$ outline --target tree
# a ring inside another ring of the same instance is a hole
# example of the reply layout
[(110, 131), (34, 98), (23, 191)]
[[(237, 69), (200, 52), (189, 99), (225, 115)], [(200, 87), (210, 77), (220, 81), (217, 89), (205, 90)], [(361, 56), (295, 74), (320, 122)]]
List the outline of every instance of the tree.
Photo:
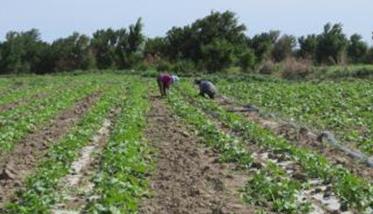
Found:
[(272, 53), (272, 58), (273, 58), (275, 62), (280, 62), (293, 55), (293, 50), (296, 45), (296, 39), (294, 36), (288, 35), (284, 35), (276, 41), (273, 48)]
[(369, 64), (373, 64), (373, 47), (372, 47), (368, 49), (367, 52), (364, 62)]
[(363, 41), (361, 36), (357, 34), (353, 34), (350, 38), (350, 39), (347, 50), (348, 57), (349, 57), (352, 63), (359, 63), (363, 62), (367, 54), (368, 49), (368, 45)]
[(156, 37), (154, 38), (150, 38), (146, 40), (144, 50), (144, 55), (146, 56), (150, 55), (151, 56), (165, 56), (166, 54), (165, 47), (166, 49), (166, 43), (164, 38), (160, 37)]
[(243, 71), (247, 71), (254, 68), (256, 63), (256, 57), (254, 51), (251, 49), (248, 48), (240, 55), (239, 60), (239, 66), (241, 67)]
[(117, 57), (117, 68), (128, 68), (138, 63), (142, 57), (142, 46), (144, 42), (145, 38), (142, 33), (143, 25), (140, 17), (134, 25), (130, 25), (129, 29), (129, 33), (124, 29), (116, 31), (117, 41), (116, 51)]
[(208, 71), (213, 72), (219, 71), (225, 68), (226, 68), (233, 63), (234, 56), (233, 55), (234, 49), (231, 43), (230, 43), (225, 40), (219, 40), (217, 39), (215, 40), (209, 44), (202, 47), (203, 58), (202, 58), (205, 66)]
[(95, 62), (94, 57), (90, 49), (90, 38), (85, 35), (81, 35), (78, 33), (73, 33), (72, 35), (66, 38), (56, 40), (52, 45), (53, 53), (54, 51), (55, 71), (69, 71), (77, 69), (81, 69), (83, 70), (95, 67)]
[(318, 40), (317, 35), (313, 34), (309, 35), (308, 35), (305, 37), (303, 36), (298, 39), (299, 47), (300, 47), (299, 52), (299, 56), (305, 59), (309, 59), (314, 60), (315, 58), (316, 53), (316, 49), (318, 45)]
[(103, 30), (99, 30), (94, 33), (91, 42), (91, 47), (96, 60), (97, 67), (100, 69), (104, 69), (113, 68), (115, 67), (115, 60), (116, 62), (115, 56), (116, 56), (115, 52), (117, 41), (117, 39), (116, 32), (110, 28), (109, 29)]
[(7, 33), (6, 37), (6, 41), (1, 45), (1, 54), (0, 71), (3, 73), (8, 73), (31, 72), (37, 72), (38, 68), (38, 64), (43, 60), (42, 55), (43, 49), (49, 45), (46, 43), (41, 41), (39, 31), (35, 29), (31, 29), (30, 31), (20, 32), (11, 32)]
[(329, 23), (324, 26), (324, 32), (318, 36), (318, 44), (316, 50), (316, 58), (319, 63), (336, 64), (341, 63), (344, 55), (346, 51), (346, 48), (348, 44), (348, 40), (343, 32), (342, 25), (340, 24), (335, 24), (333, 25)]
[[(182, 27), (174, 27), (169, 31), (167, 33), (165, 40), (165, 52), (170, 60), (174, 62), (181, 60), (191, 60), (195, 63), (212, 70), (221, 69), (229, 65), (233, 65), (243, 51), (247, 48), (245, 32), (246, 28), (244, 24), (239, 24), (235, 14), (229, 11), (223, 13), (217, 12), (211, 12), (211, 14), (201, 19), (199, 19), (190, 25)], [(213, 62), (210, 53), (226, 60), (225, 62)], [(217, 47), (218, 43), (223, 47)]]
[(268, 59), (269, 58), (274, 45), (278, 38), (281, 32), (277, 31), (269, 31), (271, 32), (267, 32), (256, 35), (250, 40), (249, 41), (249, 45), (254, 51), (258, 62), (262, 62)]

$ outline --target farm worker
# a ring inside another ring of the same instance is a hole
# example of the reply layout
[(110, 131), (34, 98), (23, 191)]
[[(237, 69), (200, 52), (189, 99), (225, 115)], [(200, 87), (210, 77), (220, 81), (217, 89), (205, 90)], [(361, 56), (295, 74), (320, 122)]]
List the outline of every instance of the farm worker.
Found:
[(171, 85), (179, 80), (179, 77), (175, 75), (171, 75), (166, 73), (162, 73), (157, 77), (157, 81), (161, 95), (162, 96), (166, 96), (169, 89)]
[(195, 84), (199, 86), (200, 93), (198, 94), (202, 96), (208, 95), (210, 97), (208, 98), (214, 99), (217, 93), (217, 90), (213, 83), (207, 80), (195, 80)]

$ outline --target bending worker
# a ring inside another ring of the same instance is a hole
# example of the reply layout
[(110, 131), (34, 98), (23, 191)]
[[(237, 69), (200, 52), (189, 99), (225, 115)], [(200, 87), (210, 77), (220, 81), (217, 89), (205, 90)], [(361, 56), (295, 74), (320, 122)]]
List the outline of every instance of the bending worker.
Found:
[(196, 83), (199, 87), (200, 93), (198, 94), (202, 96), (209, 95), (207, 96), (211, 99), (214, 99), (217, 94), (217, 90), (213, 83), (207, 80), (195, 80), (195, 85)]
[(161, 96), (166, 96), (171, 85), (176, 82), (179, 81), (179, 77), (175, 75), (172, 75), (164, 73), (162, 74), (161, 74), (157, 77), (157, 81)]

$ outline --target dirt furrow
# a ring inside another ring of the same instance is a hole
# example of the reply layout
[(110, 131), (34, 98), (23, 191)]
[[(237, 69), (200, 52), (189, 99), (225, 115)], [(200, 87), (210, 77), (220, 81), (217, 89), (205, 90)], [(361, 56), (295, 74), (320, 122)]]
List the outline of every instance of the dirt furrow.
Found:
[(7, 202), (11, 200), (14, 196), (15, 191), (22, 188), (25, 177), (30, 174), (47, 152), (49, 147), (58, 141), (61, 137), (65, 135), (69, 130), (95, 102), (99, 99), (100, 95), (99, 93), (93, 93), (80, 101), (71, 108), (61, 113), (46, 126), (43, 128), (27, 135), (24, 139), (19, 142), (11, 152), (1, 158), (0, 163), (0, 209)]
[(58, 214), (63, 213), (80, 213), (86, 204), (94, 187), (92, 179), (96, 172), (99, 164), (100, 154), (108, 141), (112, 124), (113, 115), (114, 115), (119, 111), (112, 111), (110, 117), (103, 122), (102, 126), (90, 143), (81, 149), (79, 158), (72, 163), (69, 174), (62, 178), (58, 185), (59, 196), (57, 204), (52, 209), (52, 213)]
[(304, 127), (299, 128), (293, 124), (285, 121), (277, 121), (274, 119), (262, 117), (256, 108), (252, 111), (248, 111), (247, 107), (238, 104), (231, 99), (226, 97), (220, 97), (215, 101), (227, 110), (230, 111), (236, 112), (245, 116), (250, 120), (255, 122), (262, 127), (272, 131), (277, 134), (282, 136), (297, 146), (310, 149), (316, 151), (321, 154), (325, 156), (331, 163), (336, 164), (340, 164), (348, 169), (353, 173), (362, 177), (368, 178), (373, 181), (373, 168), (369, 167), (352, 157), (348, 155), (342, 151), (334, 147), (327, 145), (323, 143), (319, 136), (312, 132), (308, 129)]
[(233, 165), (218, 163), (218, 155), (213, 151), (202, 147), (198, 138), (187, 130), (170, 111), (162, 101), (155, 97), (151, 97), (151, 101), (152, 107), (148, 119), (148, 124), (144, 134), (148, 140), (156, 150), (157, 169), (151, 179), (151, 185), (154, 195), (143, 202), (140, 208), (140, 213), (146, 214), (151, 213), (155, 213), (159, 214), (168, 213), (254, 213), (254, 208), (247, 207), (240, 199), (239, 189), (244, 187), (247, 177), (245, 173), (234, 169)]

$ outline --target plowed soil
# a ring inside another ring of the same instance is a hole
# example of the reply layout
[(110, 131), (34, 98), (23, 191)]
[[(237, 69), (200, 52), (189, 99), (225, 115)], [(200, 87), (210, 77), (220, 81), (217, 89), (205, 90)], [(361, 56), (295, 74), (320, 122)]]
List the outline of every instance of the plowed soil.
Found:
[(203, 147), (199, 139), (184, 126), (172, 113), (167, 107), (164, 102), (157, 97), (151, 97), (151, 102), (152, 106), (148, 120), (147, 128), (144, 135), (156, 150), (156, 170), (150, 179), (153, 196), (142, 203), (140, 207), (140, 213), (146, 214), (151, 213), (161, 214), (164, 213), (197, 213), (201, 214), (206, 213), (254, 213), (254, 207), (248, 207), (240, 200), (239, 189), (244, 187), (247, 177), (245, 173), (234, 169), (234, 165), (223, 164), (218, 162), (218, 155), (211, 150)]
[(99, 98), (101, 94), (97, 93), (93, 93), (80, 101), (71, 108), (63, 112), (59, 115), (43, 128), (28, 135), (16, 145), (12, 152), (2, 155), (0, 161), (0, 211), (4, 204), (12, 199), (16, 190), (22, 188), (25, 177), (30, 174), (40, 161), (46, 154), (49, 148), (68, 132), (69, 130)]

